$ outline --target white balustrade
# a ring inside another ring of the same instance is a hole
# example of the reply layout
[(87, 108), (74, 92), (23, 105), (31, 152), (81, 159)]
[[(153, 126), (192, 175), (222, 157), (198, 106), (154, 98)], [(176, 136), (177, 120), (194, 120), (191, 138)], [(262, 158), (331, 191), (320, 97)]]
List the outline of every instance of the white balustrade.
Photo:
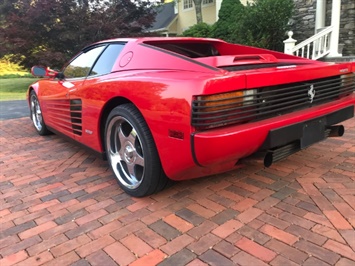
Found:
[(310, 59), (316, 60), (329, 54), (330, 50), (331, 37), (333, 30), (333, 25), (325, 28), (316, 34), (304, 41), (303, 41), (295, 46), (296, 40), (292, 39), (293, 33), (292, 31), (288, 33), (289, 38), (284, 41), (285, 47), (285, 53), (294, 55)]

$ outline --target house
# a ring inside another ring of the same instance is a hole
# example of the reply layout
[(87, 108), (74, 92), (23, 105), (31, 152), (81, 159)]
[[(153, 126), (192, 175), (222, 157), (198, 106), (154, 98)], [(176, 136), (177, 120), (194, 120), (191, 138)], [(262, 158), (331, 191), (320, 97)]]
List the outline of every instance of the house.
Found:
[[(156, 33), (163, 36), (175, 36), (180, 34), (184, 31), (197, 23), (196, 18), (195, 8), (193, 0), (166, 0), (162, 5), (157, 7), (158, 10), (156, 20), (152, 27), (148, 30), (151, 32)], [(222, 0), (202, 0), (202, 12), (203, 22), (209, 24), (213, 24), (217, 21), (218, 17), (218, 13), (222, 2)], [(242, 4), (246, 4), (248, 0), (241, 0)]]
[[(295, 13), (291, 21), (292, 32), (289, 39), (284, 41), (286, 45), (292, 45), (285, 48), (285, 52), (313, 59), (338, 59), (342, 57), (342, 61), (348, 59), (354, 62), (355, 48), (355, 0), (295, 0)], [(295, 39), (301, 41), (296, 46)]]
[(178, 34), (177, 23), (178, 15), (174, 0), (161, 5), (157, 6), (157, 13), (155, 21), (152, 26), (148, 31), (162, 36), (175, 36)]

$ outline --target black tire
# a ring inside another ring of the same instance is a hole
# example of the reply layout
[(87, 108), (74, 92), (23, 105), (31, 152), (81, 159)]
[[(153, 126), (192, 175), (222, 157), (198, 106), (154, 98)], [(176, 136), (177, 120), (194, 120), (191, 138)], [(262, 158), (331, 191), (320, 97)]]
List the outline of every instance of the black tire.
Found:
[(128, 194), (135, 197), (141, 197), (150, 195), (164, 189), (170, 182), (164, 173), (154, 141), (150, 131), (144, 119), (138, 109), (132, 104), (124, 104), (114, 108), (110, 113), (106, 122), (105, 131), (105, 147), (108, 161), (120, 187)]
[(30, 96), (30, 115), (34, 126), (39, 135), (43, 136), (46, 135), (51, 134), (51, 133), (47, 128), (44, 121), (39, 101), (35, 91), (31, 91)]

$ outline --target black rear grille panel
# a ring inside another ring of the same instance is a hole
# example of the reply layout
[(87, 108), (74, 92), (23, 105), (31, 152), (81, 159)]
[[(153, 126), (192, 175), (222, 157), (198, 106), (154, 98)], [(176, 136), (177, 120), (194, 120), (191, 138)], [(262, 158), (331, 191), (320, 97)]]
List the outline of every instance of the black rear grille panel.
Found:
[(237, 97), (228, 97), (228, 92), (220, 98), (211, 100), (208, 96), (197, 97), (192, 103), (192, 120), (191, 124), (198, 130), (202, 130), (234, 124), (238, 124), (270, 118), (326, 103), (349, 95), (355, 91), (355, 74), (350, 74), (346, 75), (330, 77), (319, 79), (259, 88), (252, 89), (255, 93)]

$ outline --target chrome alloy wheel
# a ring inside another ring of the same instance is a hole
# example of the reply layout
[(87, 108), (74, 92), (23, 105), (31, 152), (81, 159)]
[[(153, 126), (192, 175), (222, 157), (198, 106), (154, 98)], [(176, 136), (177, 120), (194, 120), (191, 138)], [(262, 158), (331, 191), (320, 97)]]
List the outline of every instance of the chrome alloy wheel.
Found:
[(140, 186), (144, 177), (144, 154), (140, 139), (136, 130), (128, 120), (121, 116), (116, 116), (109, 123), (106, 133), (106, 143), (108, 159), (115, 175), (123, 186), (129, 189), (134, 189)]
[(32, 93), (30, 98), (30, 102), (31, 114), (32, 120), (34, 125), (37, 130), (37, 131), (41, 131), (43, 126), (43, 121), (42, 114), (38, 99), (34, 93)]

